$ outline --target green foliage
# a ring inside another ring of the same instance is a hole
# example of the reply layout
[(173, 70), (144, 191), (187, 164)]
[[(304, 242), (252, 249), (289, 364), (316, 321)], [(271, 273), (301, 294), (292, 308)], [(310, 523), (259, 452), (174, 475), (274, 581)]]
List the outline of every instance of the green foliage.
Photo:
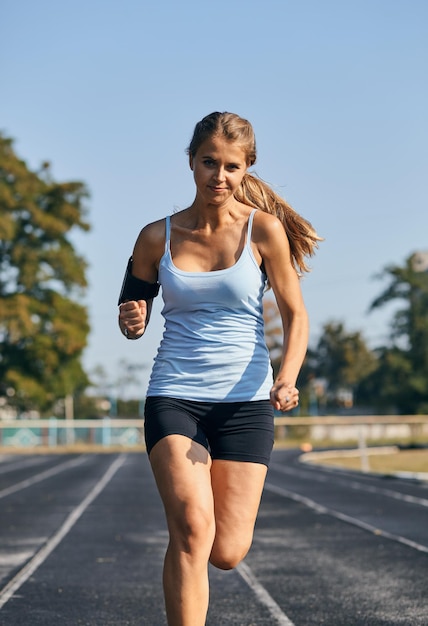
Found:
[(14, 400), (19, 410), (32, 408), (47, 409), (59, 398), (87, 385), (88, 381), (80, 362), (82, 352), (86, 344), (89, 328), (87, 311), (78, 301), (86, 287), (86, 262), (75, 251), (69, 237), (71, 229), (89, 230), (86, 216), (85, 201), (89, 193), (81, 182), (58, 183), (51, 180), (48, 164), (44, 164), (40, 172), (33, 172), (14, 152), (12, 139), (0, 136), (0, 387), (14, 390)]
[(331, 411), (335, 407), (351, 407), (358, 396), (360, 383), (377, 367), (375, 354), (368, 347), (360, 332), (347, 333), (343, 323), (332, 321), (324, 325), (322, 334), (315, 348), (310, 348), (301, 373), (300, 380), (303, 388), (310, 397), (310, 405), (316, 405), (315, 413), (322, 407), (328, 406)]
[(103, 399), (83, 393), (76, 393), (74, 396), (74, 419), (100, 419), (108, 415), (108, 410), (104, 405)]
[(122, 418), (137, 419), (141, 416), (139, 415), (140, 409), (140, 404), (138, 400), (134, 400), (124, 400), (118, 401), (117, 410), (118, 416)]
[(384, 347), (376, 351), (377, 355), (377, 366), (375, 370), (360, 383), (360, 397), (365, 399), (367, 403), (375, 407), (378, 412), (395, 412), (400, 408), (402, 413), (413, 413), (411, 405), (404, 401), (403, 386), (403, 379), (408, 379), (411, 375), (411, 365), (403, 351), (395, 347), (392, 348)]
[(316, 376), (328, 379), (330, 391), (336, 392), (343, 388), (351, 390), (370, 372), (375, 369), (375, 357), (366, 344), (360, 332), (347, 333), (342, 322), (330, 322), (325, 325), (316, 350), (318, 362)]
[(378, 369), (365, 383), (366, 390), (371, 388), (372, 394), (377, 388), (377, 405), (393, 404), (400, 413), (426, 413), (428, 408), (428, 270), (418, 268), (416, 261), (417, 255), (413, 254), (406, 261), (404, 267), (388, 266), (380, 276), (388, 278), (389, 283), (383, 293), (371, 303), (371, 310), (378, 308), (392, 301), (400, 301), (403, 306), (393, 316), (391, 327), (391, 345), (379, 350)]
[[(349, 333), (342, 322), (330, 322), (324, 325), (321, 336), (316, 346), (309, 349), (299, 377), (302, 409), (307, 406), (310, 413), (320, 409), (332, 411), (339, 406), (355, 404), (361, 406), (368, 406), (379, 412), (397, 412), (403, 414), (428, 413), (428, 254), (411, 254), (403, 266), (388, 266), (380, 276), (389, 280), (386, 289), (371, 303), (370, 310), (376, 309), (392, 302), (400, 302), (401, 306), (392, 317), (390, 328), (390, 344), (373, 350), (368, 348), (360, 332)], [(268, 345), (275, 370), (278, 365), (279, 348), (282, 338), (279, 320), (274, 318), (277, 314), (269, 302), (265, 315)]]

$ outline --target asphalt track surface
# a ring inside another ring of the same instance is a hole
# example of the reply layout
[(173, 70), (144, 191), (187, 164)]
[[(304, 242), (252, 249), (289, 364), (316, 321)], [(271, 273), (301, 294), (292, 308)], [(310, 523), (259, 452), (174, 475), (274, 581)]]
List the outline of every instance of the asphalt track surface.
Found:
[[(298, 462), (298, 452), (276, 450), (273, 455), (251, 551), (239, 569), (225, 573), (210, 567), (211, 595), (207, 626), (360, 626), (428, 626), (428, 484), (318, 468)], [(163, 513), (145, 453), (122, 454), (19, 456), (0, 456), (0, 626), (162, 626), (165, 622), (161, 585), (162, 561), (168, 538)]]

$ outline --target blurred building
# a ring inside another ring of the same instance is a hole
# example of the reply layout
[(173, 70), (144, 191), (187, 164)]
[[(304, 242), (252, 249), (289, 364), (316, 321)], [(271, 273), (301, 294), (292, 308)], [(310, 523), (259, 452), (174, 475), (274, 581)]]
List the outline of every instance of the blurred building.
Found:
[(414, 271), (419, 272), (428, 272), (428, 251), (420, 251), (413, 254), (411, 258), (412, 267)]

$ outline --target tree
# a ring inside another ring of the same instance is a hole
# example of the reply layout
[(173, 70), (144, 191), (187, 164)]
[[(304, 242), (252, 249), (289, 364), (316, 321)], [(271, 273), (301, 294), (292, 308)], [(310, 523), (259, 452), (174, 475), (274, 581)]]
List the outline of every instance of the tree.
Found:
[(318, 363), (318, 375), (327, 378), (330, 390), (336, 392), (341, 388), (352, 389), (366, 376), (368, 371), (374, 369), (375, 359), (365, 342), (360, 331), (351, 333), (346, 332), (343, 322), (330, 322), (325, 325), (317, 347)]
[[(269, 352), (273, 371), (274, 379), (277, 375), (282, 361), (283, 343), (283, 331), (281, 318), (277, 304), (271, 291), (269, 291), (265, 296), (263, 304), (263, 312), (265, 331), (265, 339)], [(307, 357), (302, 367), (297, 383), (300, 391), (298, 412), (304, 411), (309, 411), (310, 399), (310, 389), (308, 384), (307, 369)]]
[[(347, 332), (343, 323), (332, 321), (324, 325), (321, 336), (315, 349), (309, 349), (302, 372), (302, 380), (312, 388), (317, 387), (317, 393), (318, 401), (324, 404), (329, 403), (348, 406), (352, 406), (358, 398), (360, 386), (370, 372), (375, 370), (377, 365), (376, 358), (372, 351), (368, 348), (364, 339), (359, 331), (351, 333)], [(316, 385), (317, 381), (323, 381), (322, 385)]]
[(274, 376), (275, 378), (279, 370), (282, 358), (283, 331), (281, 319), (277, 305), (270, 293), (265, 296), (263, 304), (263, 313), (265, 329), (265, 339), (270, 355)]
[(81, 364), (81, 355), (86, 344), (89, 328), (87, 310), (79, 301), (87, 285), (85, 260), (76, 253), (70, 240), (70, 232), (76, 228), (87, 232), (90, 228), (86, 218), (85, 201), (89, 193), (82, 182), (55, 182), (51, 179), (49, 163), (44, 163), (39, 171), (31, 171), (25, 162), (15, 154), (12, 139), (0, 135), (0, 396), (6, 389), (20, 411), (35, 408), (41, 410), (48, 409), (56, 400), (86, 386), (88, 381)]
[(377, 386), (380, 404), (394, 404), (401, 413), (428, 413), (428, 263), (420, 264), (421, 259), (428, 258), (428, 253), (414, 253), (407, 258), (403, 267), (395, 266), (387, 266), (379, 277), (386, 277), (390, 280), (386, 288), (370, 305), (371, 311), (393, 301), (401, 301), (404, 306), (395, 312), (391, 323), (390, 346), (379, 349), (379, 367), (373, 379), (366, 382), (373, 388)]

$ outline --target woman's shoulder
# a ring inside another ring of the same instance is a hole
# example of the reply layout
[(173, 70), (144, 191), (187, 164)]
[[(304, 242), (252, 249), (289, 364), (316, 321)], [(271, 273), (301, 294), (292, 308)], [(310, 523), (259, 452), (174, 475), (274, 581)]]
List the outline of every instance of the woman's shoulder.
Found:
[(165, 242), (166, 222), (166, 218), (163, 218), (150, 223), (149, 223), (142, 228), (139, 234), (138, 240), (139, 240), (146, 244), (154, 245), (158, 243)]
[(145, 259), (145, 261), (153, 263), (153, 265), (157, 265), (164, 252), (165, 244), (166, 225), (165, 227), (166, 217), (148, 224), (142, 228), (137, 238), (134, 248), (133, 255), (135, 259)]
[(281, 238), (287, 237), (282, 223), (279, 218), (274, 215), (260, 209), (257, 209), (254, 215), (253, 228), (253, 239), (254, 241), (280, 237)]

